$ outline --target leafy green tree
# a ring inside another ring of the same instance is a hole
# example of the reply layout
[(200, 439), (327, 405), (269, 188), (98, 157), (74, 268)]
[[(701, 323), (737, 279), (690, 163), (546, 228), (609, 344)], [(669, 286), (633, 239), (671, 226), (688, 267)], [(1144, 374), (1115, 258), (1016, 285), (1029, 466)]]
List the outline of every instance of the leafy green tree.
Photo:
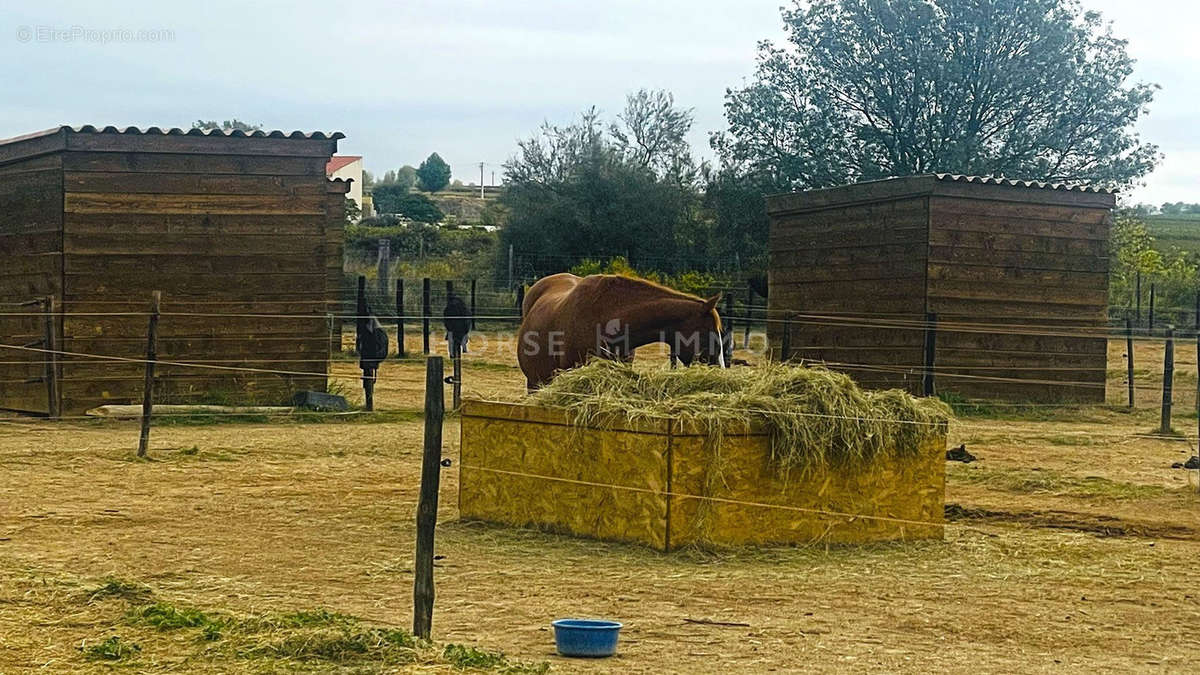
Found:
[(614, 123), (605, 124), (594, 108), (584, 112), (576, 122), (562, 127), (545, 123), (534, 137), (518, 142), (518, 153), (504, 165), (506, 189), (499, 200), (509, 213), (501, 244), (512, 245), (523, 257), (535, 259), (538, 273), (562, 271), (583, 258), (628, 255), (644, 266), (649, 261), (673, 269), (679, 257), (704, 255), (710, 236), (703, 216), (693, 162), (683, 137), (690, 128), (690, 113), (660, 104), (670, 101), (669, 95), (639, 92), (630, 96), (625, 110)]
[(727, 90), (725, 105), (728, 129), (711, 139), (725, 167), (781, 187), (808, 188), (929, 171), (1127, 186), (1148, 173), (1160, 159), (1156, 146), (1140, 141), (1133, 127), (1151, 102), (1156, 86), (1129, 82), (1133, 64), (1125, 46), (1095, 12), (1084, 13), (1076, 0), (814, 0), (783, 10), (787, 44), (761, 43), (756, 76), (747, 86)]
[(408, 193), (401, 197), (396, 204), (396, 209), (395, 213), (416, 222), (429, 223), (437, 223), (445, 219), (445, 214), (434, 202), (424, 195), (416, 193)]
[(346, 223), (355, 223), (359, 221), (361, 217), (361, 209), (353, 199), (345, 198), (344, 213), (344, 219)]
[(404, 187), (405, 189), (410, 190), (417, 186), (418, 180), (417, 173), (417, 169), (409, 165), (405, 165), (396, 171), (393, 180), (398, 184)]
[(1135, 306), (1136, 282), (1139, 273), (1143, 281), (1143, 293), (1151, 283), (1155, 283), (1160, 307), (1190, 307), (1197, 289), (1197, 265), (1193, 257), (1175, 248), (1161, 250), (1143, 220), (1134, 211), (1122, 211), (1115, 216), (1110, 235), (1110, 246), (1113, 253), (1110, 287), (1110, 304), (1119, 307)]
[(630, 163), (654, 171), (659, 177), (676, 176), (682, 179), (694, 178), (694, 163), (685, 137), (693, 123), (692, 110), (676, 108), (672, 94), (666, 91), (654, 91), (641, 89), (627, 97), (625, 108), (617, 117), (618, 123), (610, 124), (609, 131), (616, 149)]
[(430, 192), (436, 192), (442, 190), (449, 184), (451, 175), (451, 167), (435, 152), (425, 159), (415, 171), (418, 185), (424, 190)]
[(219, 123), (212, 120), (197, 120), (192, 124), (192, 128), (209, 131), (214, 130), (229, 131), (238, 130), (248, 132), (262, 129), (262, 124), (248, 123), (235, 118), (231, 120), (226, 120)]
[(385, 182), (374, 187), (372, 193), (372, 197), (375, 210), (378, 214), (395, 214), (399, 213), (400, 205), (401, 200), (408, 195), (408, 190), (394, 182), (388, 183)]
[(412, 221), (424, 223), (437, 223), (444, 219), (445, 215), (433, 201), (421, 194), (411, 193), (398, 182), (375, 186), (373, 193), (374, 204), (377, 212), (382, 215), (388, 214), (397, 215)]

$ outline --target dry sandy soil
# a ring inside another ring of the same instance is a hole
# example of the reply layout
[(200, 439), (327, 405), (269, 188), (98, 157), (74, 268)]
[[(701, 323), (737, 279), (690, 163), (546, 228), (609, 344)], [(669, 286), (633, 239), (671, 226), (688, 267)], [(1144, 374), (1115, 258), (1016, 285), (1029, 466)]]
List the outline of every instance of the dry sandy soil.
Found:
[[(472, 644), (559, 672), (753, 672), (811, 670), (985, 671), (1190, 670), (1200, 647), (1200, 503), (1195, 474), (1168, 468), (1188, 456), (1189, 443), (1149, 436), (1157, 421), (1154, 369), (1162, 364), (1153, 344), (1141, 351), (1139, 408), (998, 409), (966, 417), (952, 427), (952, 444), (965, 443), (979, 462), (948, 465), (949, 525), (943, 542), (855, 547), (814, 547), (664, 555), (649, 550), (457, 521), (455, 468), (444, 470), (439, 515), (435, 641)], [(411, 621), (412, 556), (421, 446), (422, 363), (385, 364), (376, 399), (385, 413), (322, 423), (290, 421), (163, 425), (153, 430), (151, 461), (133, 461), (138, 429), (130, 422), (0, 420), (0, 672), (129, 670), (141, 672), (452, 670), (435, 648), (412, 665), (372, 657), (375, 651), (343, 660), (266, 658), (256, 648), (223, 649), (224, 640), (206, 641), (197, 628), (159, 630), (130, 619), (133, 607), (156, 601), (239, 618), (317, 609), (358, 617), (369, 626), (408, 627)], [(575, 614), (624, 620), (620, 656), (602, 661), (571, 661), (554, 656), (549, 620)], [(467, 393), (503, 399), (520, 395), (523, 382), (500, 346), (478, 343), (466, 366)], [(1182, 348), (1178, 428), (1194, 427), (1195, 352)], [(141, 651), (113, 663), (90, 659), (86, 650), (115, 634)], [(1122, 400), (1123, 344), (1113, 344), (1110, 398)], [(111, 577), (142, 591), (95, 593)], [(447, 455), (456, 457), (457, 421), (446, 421)], [(352, 361), (334, 367), (354, 387)]]

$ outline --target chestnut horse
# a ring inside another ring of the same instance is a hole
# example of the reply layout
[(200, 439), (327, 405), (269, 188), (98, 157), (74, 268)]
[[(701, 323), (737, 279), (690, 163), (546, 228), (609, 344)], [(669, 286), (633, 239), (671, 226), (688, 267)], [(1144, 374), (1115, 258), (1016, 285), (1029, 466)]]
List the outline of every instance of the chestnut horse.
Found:
[(523, 319), (518, 332), (518, 360), (531, 391), (549, 382), (556, 372), (581, 365), (591, 356), (619, 359), (630, 359), (635, 348), (656, 342), (667, 342), (684, 366), (696, 360), (726, 367), (720, 317), (715, 309), (720, 295), (705, 299), (677, 291), (646, 280), (614, 275), (592, 275), (584, 278), (564, 273), (546, 277), (536, 282), (526, 294), (522, 306)]

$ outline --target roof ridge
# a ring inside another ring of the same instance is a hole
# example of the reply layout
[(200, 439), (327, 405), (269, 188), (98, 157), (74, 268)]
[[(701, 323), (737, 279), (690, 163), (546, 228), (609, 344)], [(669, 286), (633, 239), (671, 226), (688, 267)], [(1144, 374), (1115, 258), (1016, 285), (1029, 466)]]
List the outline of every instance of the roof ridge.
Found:
[(344, 132), (336, 131), (331, 132), (317, 131), (311, 132), (255, 129), (250, 131), (238, 129), (209, 129), (170, 127), (149, 126), (144, 129), (136, 126), (129, 126), (122, 128), (110, 125), (101, 128), (94, 125), (86, 124), (77, 126), (63, 125), (34, 135), (42, 135), (59, 131), (68, 131), (76, 133), (125, 134), (134, 135), (173, 135), (239, 137), (311, 139), (320, 140), (334, 140), (345, 138)]

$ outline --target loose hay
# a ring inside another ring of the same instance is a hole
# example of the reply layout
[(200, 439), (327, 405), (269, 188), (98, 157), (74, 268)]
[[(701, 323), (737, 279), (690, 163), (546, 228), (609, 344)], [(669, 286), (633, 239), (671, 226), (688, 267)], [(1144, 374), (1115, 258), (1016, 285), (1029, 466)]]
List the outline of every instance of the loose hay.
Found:
[(914, 397), (900, 390), (863, 391), (848, 376), (822, 368), (780, 364), (728, 369), (704, 366), (675, 369), (635, 369), (626, 363), (597, 359), (584, 366), (561, 373), (551, 383), (531, 396), (533, 403), (566, 409), (578, 427), (604, 426), (619, 418), (631, 422), (656, 418), (678, 419), (704, 430), (714, 450), (725, 431), (760, 424), (768, 431), (771, 456), (783, 474), (795, 468), (803, 472), (836, 466), (847, 467), (885, 457), (916, 453), (925, 440), (945, 434), (952, 414), (948, 406), (936, 399)]

